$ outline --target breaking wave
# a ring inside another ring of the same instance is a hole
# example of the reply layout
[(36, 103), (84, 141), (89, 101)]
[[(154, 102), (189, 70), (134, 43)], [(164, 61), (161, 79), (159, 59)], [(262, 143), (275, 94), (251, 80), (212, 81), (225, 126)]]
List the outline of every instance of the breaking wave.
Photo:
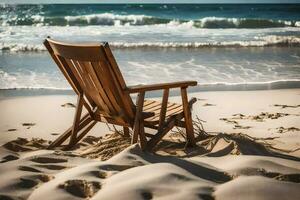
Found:
[(32, 15), (19, 16), (1, 15), (0, 18), (0, 23), (4, 26), (30, 25), (35, 26), (86, 26), (91, 25), (114, 26), (133, 26), (154, 25), (165, 24), (173, 26), (179, 26), (183, 24), (189, 24), (196, 28), (263, 28), (286, 27), (300, 27), (300, 21), (289, 21), (279, 20), (263, 19), (241, 18), (232, 18), (210, 17), (205, 17), (200, 19), (190, 20), (186, 20), (163, 18), (151, 16), (143, 15), (124, 15), (108, 13), (104, 13), (100, 14), (79, 15), (73, 16), (54, 16)]
[[(255, 37), (256, 40), (250, 41), (239, 41), (217, 42), (110, 42), (110, 46), (114, 48), (121, 48), (119, 49), (126, 48), (195, 48), (218, 47), (256, 47), (279, 46), (283, 47), (292, 46), (300, 46), (300, 37), (292, 36), (265, 36), (263, 37)], [(0, 50), (4, 51), (19, 52), (33, 52), (46, 51), (45, 47), (41, 44), (33, 44), (11, 43), (0, 43)]]

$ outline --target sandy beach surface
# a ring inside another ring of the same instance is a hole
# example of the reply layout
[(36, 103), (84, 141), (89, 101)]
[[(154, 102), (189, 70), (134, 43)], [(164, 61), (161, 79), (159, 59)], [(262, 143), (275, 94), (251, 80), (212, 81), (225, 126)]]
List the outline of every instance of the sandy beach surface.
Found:
[[(130, 145), (130, 139), (122, 136), (119, 127), (113, 127), (98, 123), (92, 130), (72, 151), (50, 150), (44, 150), (47, 145), (72, 124), (76, 97), (72, 95), (51, 95), (1, 98), (0, 103), (0, 199), (80, 199), (84, 198), (95, 199), (201, 199), (205, 200), (220, 199), (251, 199), (255, 200), (266, 199), (299, 199), (300, 193), (300, 89), (287, 89), (281, 90), (202, 92), (189, 94), (189, 97), (199, 98), (193, 110), (194, 127), (198, 142), (198, 147), (185, 149), (182, 129), (173, 129), (164, 140), (158, 146), (155, 153), (142, 152), (138, 145)], [(180, 97), (174, 95), (169, 101), (180, 102)]]

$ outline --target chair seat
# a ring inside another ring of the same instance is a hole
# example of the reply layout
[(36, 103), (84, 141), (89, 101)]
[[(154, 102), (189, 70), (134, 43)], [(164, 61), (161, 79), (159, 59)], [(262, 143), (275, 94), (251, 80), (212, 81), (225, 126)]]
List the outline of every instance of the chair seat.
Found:
[[(149, 117), (145, 119), (145, 123), (146, 122), (153, 124), (157, 124), (159, 122), (160, 114), (162, 103), (159, 101), (149, 100), (145, 100), (144, 103), (143, 112), (154, 113), (154, 116)], [(166, 116), (166, 120), (171, 117), (175, 115), (179, 114), (183, 112), (183, 108), (181, 104), (174, 103), (168, 102), (167, 107)]]

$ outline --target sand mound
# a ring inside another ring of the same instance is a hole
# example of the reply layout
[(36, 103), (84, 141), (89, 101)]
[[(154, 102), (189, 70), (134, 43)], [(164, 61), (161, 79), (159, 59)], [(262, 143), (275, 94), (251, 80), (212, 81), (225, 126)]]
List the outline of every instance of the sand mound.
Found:
[(204, 147), (208, 152), (205, 156), (224, 156), (229, 154), (234, 155), (251, 155), (272, 156), (286, 158), (300, 161), (300, 159), (296, 157), (290, 156), (285, 154), (296, 150), (287, 150), (275, 148), (267, 141), (272, 140), (276, 138), (255, 138), (241, 133), (233, 134), (220, 133), (214, 136), (210, 136), (204, 140), (199, 142), (199, 145)]
[(49, 143), (48, 141), (38, 138), (33, 138), (30, 140), (26, 138), (20, 138), (20, 137), (15, 140), (9, 142), (3, 145), (6, 149), (16, 152), (20, 152), (31, 151), (41, 149), (45, 149)]
[[(300, 150), (300, 149), (291, 150), (287, 150), (275, 148), (268, 142), (277, 138), (257, 138), (251, 137), (245, 134), (239, 133), (225, 134), (227, 133), (211, 134), (206, 133), (203, 129), (198, 129), (196, 133), (198, 134), (197, 141), (197, 147), (191, 148), (185, 148), (185, 139), (182, 133), (178, 132), (174, 132), (170, 137), (160, 142), (156, 148), (156, 154), (163, 155), (185, 157), (197, 156), (201, 155), (204, 156), (216, 157), (228, 155), (249, 155), (272, 156), (300, 161), (298, 157), (288, 155), (288, 153)], [(83, 139), (79, 144), (74, 147), (72, 151), (65, 151), (57, 150), (53, 153), (56, 155), (62, 155), (70, 157), (74, 156), (105, 161), (117, 154), (126, 148), (130, 146), (130, 138), (123, 136), (117, 132), (112, 134), (108, 134), (104, 137), (99, 137), (89, 136)], [(19, 155), (17, 153), (46, 149), (49, 142), (45, 140), (36, 138), (31, 139), (19, 138), (3, 145), (4, 148), (15, 154), (4, 156), (0, 162), (6, 162), (18, 159)], [(41, 157), (33, 158), (32, 161), (38, 163), (56, 163), (67, 162), (67, 159), (60, 160), (53, 156), (51, 157)]]
[[(250, 137), (243, 134), (208, 134), (200, 128), (197, 132), (197, 148), (185, 148), (184, 138), (180, 132), (173, 133), (170, 137), (160, 143), (156, 153), (143, 152), (138, 145), (130, 145), (130, 139), (122, 136), (118, 133), (111, 134), (104, 137), (87, 137), (71, 151), (54, 150), (44, 150), (49, 141), (34, 138), (32, 140), (21, 138), (10, 142), (2, 146), (8, 154), (1, 159), (0, 171), (7, 172), (0, 175), (0, 199), (41, 199), (45, 197), (49, 199), (67, 199), (80, 198), (103, 199), (155, 199), (182, 199), (186, 198), (193, 199), (229, 199), (233, 197), (240, 199), (272, 199), (287, 193), (291, 194), (289, 200), (299, 196), (300, 168), (299, 158), (288, 155), (288, 151), (273, 148), (269, 142), (275, 138), (262, 139)], [(277, 192), (272, 192), (272, 187), (279, 188)], [(265, 190), (260, 189), (264, 184), (268, 184)]]
[[(85, 137), (82, 141), (75, 146), (72, 151), (64, 151), (58, 150), (53, 153), (56, 155), (63, 155), (71, 157), (76, 156), (84, 157), (93, 159), (106, 160), (117, 154), (129, 146), (131, 141), (129, 137), (124, 137), (118, 133), (114, 133), (112, 134), (108, 134), (104, 137), (99, 137), (89, 136)], [(16, 138), (18, 139), (9, 142), (3, 145), (4, 148), (10, 151), (14, 155), (5, 155), (0, 162), (6, 162), (14, 160), (19, 159), (18, 153), (34, 151), (39, 150), (46, 149), (50, 142), (50, 141), (45, 140), (38, 138), (26, 139), (28, 138)], [(66, 162), (66, 160), (59, 160), (54, 157), (41, 157), (33, 158), (32, 161), (38, 163), (55, 163)]]

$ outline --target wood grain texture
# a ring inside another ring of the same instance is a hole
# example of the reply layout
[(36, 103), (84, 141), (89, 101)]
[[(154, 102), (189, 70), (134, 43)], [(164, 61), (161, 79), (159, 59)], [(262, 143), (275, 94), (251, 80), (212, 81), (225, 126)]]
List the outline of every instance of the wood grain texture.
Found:
[[(187, 99), (186, 87), (198, 85), (196, 81), (184, 81), (178, 82), (131, 86), (127, 87), (124, 79), (108, 43), (89, 43), (83, 44), (67, 43), (54, 40), (48, 38), (43, 42), (51, 56), (75, 92), (78, 96), (78, 100), (73, 125), (53, 142), (49, 146), (49, 148), (57, 147), (70, 138), (69, 144), (67, 148), (71, 148), (87, 134), (97, 122), (103, 122), (112, 124), (122, 126), (124, 131), (124, 136), (130, 137), (129, 128), (133, 129), (132, 143), (140, 142), (142, 150), (152, 150), (155, 146), (162, 138), (166, 134), (176, 125), (186, 127), (187, 141), (190, 144), (195, 144), (191, 113), (191, 104)], [(182, 104), (168, 102), (169, 92), (173, 88), (181, 88)], [(163, 90), (163, 94), (162, 101), (145, 100), (145, 91)], [(145, 127), (157, 130), (156, 134), (152, 135), (145, 132)], [(132, 93), (138, 93), (136, 105), (134, 104), (130, 95)], [(83, 110), (83, 106), (89, 112), (81, 117)], [(146, 137), (151, 136), (149, 142)], [(184, 117), (184, 121), (180, 120)]]

